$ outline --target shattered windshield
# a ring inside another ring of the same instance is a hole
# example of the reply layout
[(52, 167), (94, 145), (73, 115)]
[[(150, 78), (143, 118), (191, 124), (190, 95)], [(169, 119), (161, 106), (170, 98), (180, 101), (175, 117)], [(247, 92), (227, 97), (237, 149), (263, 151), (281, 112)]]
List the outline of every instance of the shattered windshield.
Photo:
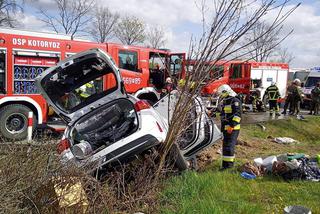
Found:
[[(70, 65), (64, 68), (59, 67), (42, 80), (41, 84), (49, 97), (54, 103), (56, 105), (62, 110), (69, 113), (73, 112), (93, 102), (117, 89), (117, 83), (115, 74), (108, 64), (101, 59), (97, 58), (91, 58), (76, 62), (70, 61)], [(104, 77), (107, 80), (103, 81)], [(105, 86), (102, 85), (105, 82)]]

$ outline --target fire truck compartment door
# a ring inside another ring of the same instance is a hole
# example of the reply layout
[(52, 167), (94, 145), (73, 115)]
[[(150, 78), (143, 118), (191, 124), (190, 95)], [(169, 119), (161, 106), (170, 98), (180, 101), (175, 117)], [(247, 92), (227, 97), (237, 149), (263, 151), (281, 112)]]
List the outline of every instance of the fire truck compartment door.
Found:
[[(54, 109), (67, 123), (71, 123), (84, 115), (101, 106), (116, 99), (127, 97), (121, 78), (119, 70), (110, 56), (100, 49), (92, 49), (87, 51), (79, 53), (65, 60), (60, 62), (55, 66), (48, 69), (36, 79), (36, 84), (40, 92), (46, 100)], [(108, 79), (107, 84), (104, 84), (103, 77)]]

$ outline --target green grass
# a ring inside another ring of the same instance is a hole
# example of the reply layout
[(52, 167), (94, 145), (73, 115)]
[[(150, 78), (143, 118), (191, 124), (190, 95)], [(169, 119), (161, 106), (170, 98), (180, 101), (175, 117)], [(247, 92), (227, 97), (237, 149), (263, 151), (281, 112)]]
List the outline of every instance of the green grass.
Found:
[[(313, 213), (320, 213), (320, 182), (300, 181), (285, 182), (281, 177), (269, 176), (252, 180), (246, 180), (241, 177), (239, 172), (234, 171), (220, 172), (218, 170), (220, 161), (216, 161), (203, 172), (196, 172), (190, 171), (178, 176), (172, 178), (164, 184), (164, 188), (160, 195), (160, 207), (159, 209), (161, 213), (245, 213), (283, 213), (284, 206), (293, 205), (302, 205), (311, 209)], [(280, 154), (275, 152), (293, 151), (297, 150), (310, 154), (315, 154), (320, 153), (320, 118), (308, 118), (308, 122), (291, 119), (264, 123), (268, 131), (264, 132), (258, 127), (253, 125), (243, 126), (241, 133), (241, 138), (250, 142), (251, 138), (257, 141), (266, 139), (270, 135), (274, 137), (291, 137), (303, 143), (296, 145), (280, 145), (275, 149), (275, 143), (258, 146), (256, 151), (251, 148), (250, 153), (250, 157), (256, 157), (262, 154)], [(238, 161), (238, 165), (247, 159), (244, 157)]]
[(278, 137), (290, 137), (302, 142), (309, 144), (320, 144), (320, 117), (308, 117), (305, 121), (297, 120), (293, 118), (289, 118), (288, 120), (276, 120), (265, 123), (261, 123), (266, 127), (266, 131), (262, 131), (260, 127), (256, 125), (251, 125), (243, 126), (243, 129), (241, 131), (241, 136), (245, 139), (260, 138), (265, 139), (269, 136)]

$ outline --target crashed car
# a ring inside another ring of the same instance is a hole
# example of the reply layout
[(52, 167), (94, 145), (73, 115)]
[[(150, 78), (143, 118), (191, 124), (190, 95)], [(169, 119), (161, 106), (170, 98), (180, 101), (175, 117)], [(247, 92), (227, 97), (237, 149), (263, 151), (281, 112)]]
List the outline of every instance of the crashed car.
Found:
[[(167, 95), (152, 106), (144, 100), (140, 100), (126, 93), (119, 69), (109, 55), (100, 49), (92, 49), (73, 56), (48, 69), (36, 79), (36, 83), (39, 90), (48, 103), (63, 120), (68, 124), (61, 141), (58, 146), (64, 163), (71, 162), (80, 167), (86, 166), (93, 163), (97, 169), (111, 163), (126, 161), (143, 152), (156, 147), (165, 141), (168, 130), (168, 125), (171, 118), (174, 107), (174, 100), (177, 100), (178, 92)], [(220, 139), (221, 133), (215, 124), (207, 115), (200, 98), (194, 98), (193, 122), (178, 148), (179, 169), (185, 169), (189, 167), (188, 161), (195, 157), (195, 155), (205, 148)]]

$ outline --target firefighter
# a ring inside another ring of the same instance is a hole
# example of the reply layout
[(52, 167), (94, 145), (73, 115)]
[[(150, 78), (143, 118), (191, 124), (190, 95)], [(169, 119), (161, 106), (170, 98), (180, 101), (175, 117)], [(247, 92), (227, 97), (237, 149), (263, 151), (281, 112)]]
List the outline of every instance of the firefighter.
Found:
[(261, 102), (261, 97), (260, 95), (261, 93), (259, 89), (255, 89), (255, 90), (251, 92), (250, 99), (252, 104), (252, 108), (253, 112), (262, 111), (264, 111), (264, 106), (262, 100)]
[[(180, 79), (178, 82), (178, 87), (180, 90), (183, 89), (186, 83), (186, 80), (184, 79)], [(195, 82), (193, 81), (189, 81), (188, 84), (188, 88), (187, 88), (189, 91), (191, 93), (195, 87)]]
[(175, 86), (171, 78), (169, 77), (167, 77), (166, 80), (166, 82), (163, 89), (162, 90), (161, 97), (162, 97), (169, 93), (173, 90), (175, 90)]
[(280, 98), (280, 93), (278, 88), (276, 84), (276, 82), (272, 82), (270, 86), (266, 89), (264, 96), (264, 98), (266, 98), (268, 99), (270, 115), (271, 117), (273, 114), (274, 111), (276, 116), (280, 116), (279, 111), (278, 99)]
[(282, 114), (286, 115), (288, 107), (290, 107), (290, 114), (294, 114), (295, 99), (299, 93), (298, 88), (297, 86), (301, 83), (299, 79), (295, 79), (287, 89), (287, 96), (285, 102), (284, 109), (282, 113)]
[(297, 84), (297, 93), (295, 95), (294, 100), (293, 111), (293, 115), (299, 115), (300, 111), (301, 104), (303, 101), (304, 94), (303, 94), (301, 86), (300, 86), (301, 84), (300, 79)]
[(242, 105), (240, 100), (236, 96), (237, 94), (233, 91), (229, 85), (224, 84), (220, 86), (217, 90), (217, 94), (221, 97), (221, 107), (220, 105), (221, 112), (220, 116), (221, 118), (221, 128), (224, 137), (223, 142), (223, 149), (222, 166), (221, 170), (233, 167), (235, 159), (235, 147), (240, 130), (241, 115), (242, 111), (241, 112)]
[(310, 110), (309, 114), (313, 115), (311, 114), (317, 115), (319, 111), (320, 99), (320, 82), (318, 82), (315, 87), (316, 88), (312, 89), (311, 94), (312, 101)]
[(83, 100), (96, 93), (95, 86), (93, 81), (91, 81), (81, 86), (78, 90), (79, 91), (77, 91), (81, 99)]

